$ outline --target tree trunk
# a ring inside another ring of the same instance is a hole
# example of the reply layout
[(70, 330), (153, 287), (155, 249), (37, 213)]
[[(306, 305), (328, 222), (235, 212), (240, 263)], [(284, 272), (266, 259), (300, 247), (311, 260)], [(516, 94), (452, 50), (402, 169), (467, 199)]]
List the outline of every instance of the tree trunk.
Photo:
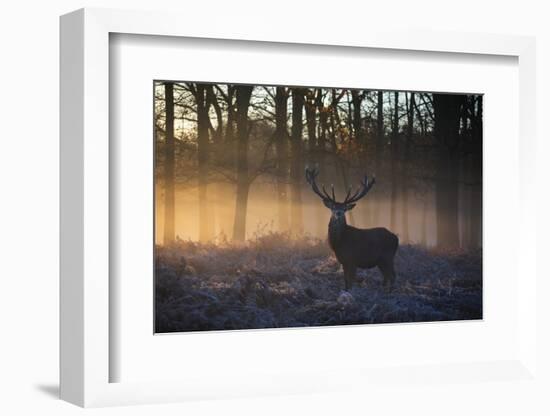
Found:
[(472, 157), (472, 182), (470, 202), (470, 230), (469, 234), (470, 238), (469, 245), (470, 248), (477, 248), (481, 246), (482, 232), (481, 234), (482, 224), (482, 185), (481, 181), (482, 175), (482, 97), (477, 97), (477, 103), (474, 102), (474, 107), (472, 110), (473, 117), (472, 124), (472, 138), (473, 142)]
[(289, 179), (288, 172), (288, 141), (287, 118), (287, 109), (288, 93), (285, 87), (276, 87), (275, 104), (275, 116), (276, 122), (275, 141), (277, 156), (277, 193), (278, 223), (280, 232), (289, 232), (289, 217), (288, 194), (287, 184)]
[(236, 170), (237, 158), (237, 143), (235, 142), (236, 118), (236, 113), (235, 98), (236, 86), (228, 83), (227, 88), (227, 95), (224, 97), (227, 105), (227, 120), (225, 125), (225, 129), (223, 149), (223, 155), (219, 155), (225, 162), (226, 167), (231, 170)]
[[(383, 91), (377, 91), (377, 125), (375, 165), (375, 174), (380, 175), (381, 171), (383, 153), (384, 137), (384, 129), (383, 106)], [(380, 191), (378, 192), (373, 200), (374, 201), (373, 224), (378, 225), (380, 221), (381, 204), (382, 200)]]
[[(360, 149), (360, 158), (364, 173), (368, 174), (367, 169), (370, 169), (367, 165), (367, 155), (368, 157), (367, 148), (368, 150), (367, 135), (363, 127), (363, 122), (361, 114), (361, 109), (362, 103), (366, 95), (366, 91), (361, 92), (357, 90), (352, 90), (351, 95), (352, 95), (353, 115), (353, 130), (357, 148)], [(371, 202), (367, 201), (363, 206), (365, 223), (365, 227), (369, 227), (371, 222)]]
[(197, 140), (198, 146), (198, 176), (199, 220), (199, 240), (202, 242), (210, 241), (213, 237), (213, 232), (214, 226), (212, 217), (210, 216), (208, 198), (208, 186), (209, 142), (209, 104), (206, 96), (208, 88), (205, 84), (197, 83), (195, 89), (197, 108), (197, 128), (198, 136)]
[(397, 175), (398, 169), (398, 159), (399, 121), (398, 104), (399, 96), (399, 92), (395, 91), (394, 94), (394, 111), (392, 121), (392, 131), (391, 154), (391, 190), (390, 205), (391, 203), (390, 212), (390, 227), (395, 233), (397, 222), (397, 206), (398, 184), (398, 179)]
[(315, 90), (309, 90), (309, 88), (306, 92), (305, 109), (306, 116), (307, 132), (308, 143), (307, 152), (308, 150), (307, 159), (308, 163), (314, 163), (318, 161), (315, 154), (317, 149), (316, 124), (316, 113), (315, 94)]
[[(320, 151), (320, 145), (321, 140), (318, 134), (318, 128), (316, 118), (318, 107), (318, 100), (321, 98), (319, 89), (306, 89), (305, 109), (307, 132), (307, 146), (306, 165), (321, 165), (321, 172), (324, 172), (325, 168), (323, 159), (324, 155)], [(316, 202), (316, 211), (315, 215), (317, 219), (315, 226), (317, 231), (323, 229), (323, 214), (322, 209), (325, 207)]]
[[(319, 174), (319, 183), (326, 183), (328, 166), (327, 143), (328, 119), (328, 108), (324, 104), (323, 100), (322, 89), (317, 89), (316, 105), (319, 116), (319, 125), (318, 146), (316, 150), (318, 155), (318, 162), (321, 168)], [(327, 221), (325, 215), (326, 209), (322, 203), (318, 203), (317, 206), (316, 216), (317, 220), (317, 227), (320, 236), (326, 236), (326, 231)]]
[(326, 148), (327, 136), (326, 136), (328, 128), (328, 109), (324, 106), (323, 102), (323, 98), (321, 94), (321, 90), (319, 88), (316, 100), (316, 104), (318, 109), (319, 115), (320, 133), (318, 143), (319, 152), (323, 154), (326, 152)]
[(236, 113), (234, 104), (235, 86), (228, 84), (227, 89), (227, 119), (225, 131), (225, 141), (231, 146), (234, 139), (235, 127), (235, 113)]
[(302, 130), (304, 99), (304, 90), (300, 88), (292, 88), (292, 119), (291, 142), (292, 157), (290, 170), (291, 188), (291, 232), (295, 235), (299, 235), (303, 233), (302, 202), (301, 197), (301, 179), (303, 174), (302, 169)]
[(164, 182), (165, 193), (164, 204), (164, 232), (163, 237), (164, 245), (168, 245), (175, 241), (175, 151), (174, 128), (174, 104), (173, 83), (165, 83), (165, 107), (166, 115), (165, 138)]
[(347, 118), (346, 122), (348, 131), (348, 138), (350, 141), (356, 139), (355, 133), (354, 120), (353, 112), (352, 107), (352, 102), (350, 99), (350, 92), (351, 91), (347, 90), (345, 96), (346, 94), (347, 108)]
[(351, 93), (352, 97), (353, 111), (353, 131), (355, 139), (358, 145), (362, 145), (365, 151), (366, 149), (366, 136), (363, 131), (362, 121), (361, 114), (361, 106), (364, 96), (360, 91), (356, 90), (352, 90)]
[(235, 216), (233, 234), (233, 240), (238, 241), (244, 241), (246, 234), (246, 219), (248, 198), (250, 182), (248, 168), (248, 140), (250, 131), (248, 120), (248, 109), (253, 88), (252, 86), (240, 85), (236, 87), (236, 101), (237, 113), (236, 117), (237, 131), (237, 180), (236, 201)]
[[(223, 165), (225, 152), (223, 140), (224, 128), (223, 111), (218, 98), (214, 85), (207, 85), (207, 108), (213, 107), (216, 117), (216, 127), (212, 127), (212, 122), (208, 119), (211, 135), (211, 141), (209, 159), (210, 166), (218, 166)], [(223, 217), (220, 202), (221, 196), (223, 192), (223, 185), (218, 181), (209, 184), (209, 206), (208, 204), (209, 215), (212, 219), (212, 238), (218, 238), (225, 234), (223, 227)]]
[(414, 92), (410, 94), (410, 102), (406, 94), (407, 102), (407, 130), (404, 155), (403, 160), (401, 186), (402, 184), (402, 217), (403, 241), (408, 243), (410, 242), (409, 227), (409, 207), (408, 203), (409, 191), (409, 175), (410, 155), (414, 125), (415, 96)]
[(434, 128), (434, 134), (438, 144), (438, 152), (436, 184), (437, 244), (442, 247), (455, 248), (459, 247), (458, 204), (459, 150), (458, 152), (459, 136), (460, 110), (465, 96), (454, 94), (433, 94), (433, 102), (435, 123)]

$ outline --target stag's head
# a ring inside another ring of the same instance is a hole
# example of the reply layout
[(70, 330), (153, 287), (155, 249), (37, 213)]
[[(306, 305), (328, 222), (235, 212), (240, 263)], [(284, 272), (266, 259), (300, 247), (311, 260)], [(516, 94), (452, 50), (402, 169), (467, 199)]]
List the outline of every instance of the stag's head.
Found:
[(331, 210), (332, 214), (332, 219), (338, 222), (345, 222), (345, 213), (355, 207), (357, 201), (358, 201), (366, 195), (375, 183), (375, 177), (370, 182), (366, 174), (360, 186), (352, 195), (352, 187), (348, 189), (347, 194), (343, 202), (337, 202), (333, 185), (331, 185), (331, 195), (327, 192), (323, 184), (320, 189), (315, 181), (320, 171), (316, 168), (312, 168), (306, 167), (305, 173), (307, 182), (309, 183), (313, 190), (322, 200), (325, 206)]

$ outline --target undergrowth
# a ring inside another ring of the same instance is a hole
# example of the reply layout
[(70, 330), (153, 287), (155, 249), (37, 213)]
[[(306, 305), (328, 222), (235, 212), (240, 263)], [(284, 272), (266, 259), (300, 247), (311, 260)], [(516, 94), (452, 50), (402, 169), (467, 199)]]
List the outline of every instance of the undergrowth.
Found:
[(170, 247), (156, 247), (155, 288), (155, 315), (157, 332), (171, 332), (312, 326), (482, 319), (482, 282), (481, 251), (435, 251), (412, 245), (400, 245), (395, 262), (397, 278), (393, 291), (386, 293), (383, 287), (381, 274), (377, 269), (359, 270), (356, 285), (349, 291), (343, 291), (344, 282), (341, 267), (325, 241), (307, 237), (296, 240), (284, 234), (269, 233), (255, 237), (241, 245), (223, 241), (215, 245), (179, 240)]

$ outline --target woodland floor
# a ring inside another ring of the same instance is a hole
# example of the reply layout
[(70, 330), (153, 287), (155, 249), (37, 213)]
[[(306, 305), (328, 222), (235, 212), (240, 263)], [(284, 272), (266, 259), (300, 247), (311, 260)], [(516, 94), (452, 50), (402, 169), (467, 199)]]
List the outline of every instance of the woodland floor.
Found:
[(447, 252), (426, 249), (412, 245), (401, 245), (396, 256), (397, 279), (393, 292), (385, 293), (380, 272), (376, 269), (358, 271), (358, 284), (347, 292), (343, 290), (344, 281), (341, 267), (324, 241), (307, 238), (292, 240), (282, 234), (270, 234), (257, 237), (245, 244), (202, 244), (180, 240), (169, 247), (157, 247), (156, 254), (155, 315), (157, 332), (170, 332), (358, 324), (482, 319), (482, 272), (481, 251), (467, 252), (463, 251)]

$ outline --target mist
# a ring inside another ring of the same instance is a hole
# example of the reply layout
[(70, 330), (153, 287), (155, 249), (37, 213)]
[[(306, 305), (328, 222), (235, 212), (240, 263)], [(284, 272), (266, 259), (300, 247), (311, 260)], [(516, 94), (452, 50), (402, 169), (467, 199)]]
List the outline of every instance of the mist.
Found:
[[(232, 85), (228, 84), (174, 83), (156, 82), (155, 87), (155, 177), (155, 239), (157, 244), (165, 244), (176, 239), (207, 242), (242, 241), (264, 233), (285, 233), (296, 239), (305, 235), (323, 239), (326, 235), (330, 213), (304, 180), (305, 166), (316, 166), (320, 172), (320, 180), (328, 188), (334, 186), (337, 198), (343, 198), (349, 188), (355, 189), (365, 176), (377, 178), (372, 191), (346, 216), (348, 224), (359, 228), (386, 227), (398, 235), (402, 243), (461, 248), (481, 247), (482, 95), (450, 95), (412, 92)], [(239, 93), (245, 89), (246, 101), (239, 101)], [(167, 85), (171, 88), (167, 110)], [(171, 121), (167, 131), (167, 116)]]
[[(274, 197), (276, 190), (273, 184), (259, 183), (251, 187), (246, 224), (246, 238), (268, 233), (290, 233), (289, 228), (282, 228), (278, 216), (277, 205)], [(408, 210), (410, 243), (426, 243), (428, 247), (436, 245), (435, 196), (433, 192), (420, 198), (410, 198)], [(211, 219), (213, 227), (213, 242), (230, 240), (235, 214), (235, 205), (231, 198), (235, 193), (235, 186), (230, 184), (217, 184), (209, 194), (208, 204), (211, 208)], [(199, 241), (199, 226), (198, 187), (181, 189), (176, 192), (176, 212), (175, 233), (182, 240)], [(301, 207), (304, 218), (303, 234), (322, 239), (326, 238), (330, 212), (312, 192), (309, 187), (303, 186), (304, 201)], [(389, 227), (391, 202), (386, 196), (377, 200), (381, 207), (381, 214), (378, 222), (373, 225), (368, 199), (358, 205), (347, 218), (348, 224), (361, 228), (376, 226)], [(164, 209), (162, 187), (158, 184), (156, 206), (156, 244), (163, 244), (164, 219), (163, 215)], [(402, 235), (403, 220), (400, 218), (394, 231), (397, 235)], [(467, 210), (461, 211), (460, 224), (467, 224)], [(424, 214), (428, 220), (424, 231), (422, 226)], [(369, 198), (374, 198), (376, 192), (374, 188)], [(461, 242), (464, 237), (461, 232)]]

